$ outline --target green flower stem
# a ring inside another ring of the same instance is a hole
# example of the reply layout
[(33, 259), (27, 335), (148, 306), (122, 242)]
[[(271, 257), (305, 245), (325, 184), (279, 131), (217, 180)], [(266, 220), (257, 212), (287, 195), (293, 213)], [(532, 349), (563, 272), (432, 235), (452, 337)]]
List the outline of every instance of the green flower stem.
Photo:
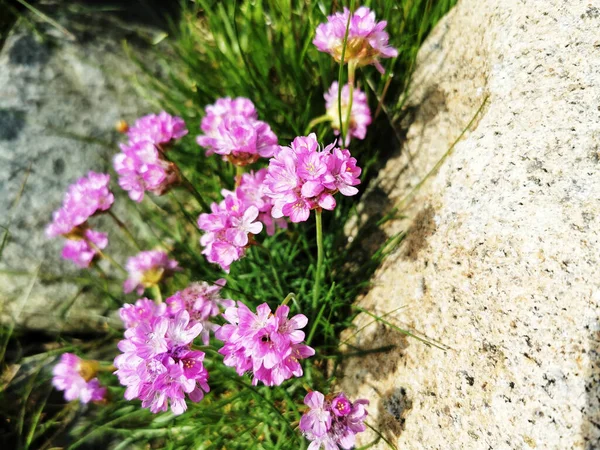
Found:
[[(348, 64), (348, 73), (349, 95), (349, 102), (347, 108), (346, 121), (346, 125), (342, 139), (341, 147), (344, 148), (346, 140), (346, 134), (349, 133), (351, 114), (353, 102), (354, 85), (356, 65), (355, 61), (351, 60)], [(342, 88), (341, 85), (339, 88), (340, 92)], [(342, 123), (341, 116), (340, 117), (340, 123)], [(341, 109), (340, 112), (341, 115)]]
[(320, 291), (320, 287), (321, 277), (323, 262), (323, 243), (322, 220), (322, 212), (320, 208), (315, 209), (316, 226), (317, 244), (317, 265), (315, 273), (315, 280), (313, 288), (313, 295), (312, 308), (314, 312), (317, 307)]
[(292, 292), (290, 292), (285, 298), (282, 303), (282, 305), (286, 305), (289, 301), (290, 300), (295, 299), (295, 294)]
[(330, 118), (327, 114), (324, 115), (316, 118), (311, 121), (308, 125), (304, 133), (304, 135), (308, 135), (312, 128), (319, 124), (327, 121), (331, 119)]
[(137, 249), (140, 250), (142, 249), (140, 245), (137, 242), (133, 235), (123, 221), (122, 221), (116, 216), (112, 210), (108, 211), (109, 216), (113, 219), (118, 226), (125, 234)]
[(127, 271), (118, 263), (111, 257), (107, 254), (103, 253), (100, 248), (99, 248), (92, 242), (88, 240), (86, 240), (86, 241), (93, 250), (102, 258), (107, 260), (108, 261), (123, 273), (127, 273)]
[(182, 181), (183, 186), (188, 190), (197, 201), (201, 207), (203, 211), (207, 212), (210, 211), (210, 206), (206, 202), (202, 196), (198, 191), (186, 177), (180, 172), (180, 176)]
[(159, 305), (163, 302), (160, 288), (158, 284), (154, 284), (150, 289), (153, 295), (154, 300), (157, 305)]

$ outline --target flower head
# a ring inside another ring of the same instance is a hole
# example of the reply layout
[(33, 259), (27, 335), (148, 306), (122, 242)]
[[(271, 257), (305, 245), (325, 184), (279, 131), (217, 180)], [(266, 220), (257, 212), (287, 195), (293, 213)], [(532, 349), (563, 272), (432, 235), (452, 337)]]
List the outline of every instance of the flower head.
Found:
[(140, 296), (145, 289), (157, 285), (162, 279), (172, 274), (178, 267), (178, 262), (168, 257), (167, 253), (159, 250), (152, 250), (150, 251), (142, 251), (137, 255), (128, 259), (126, 266), (128, 277), (124, 282), (123, 289), (125, 293), (129, 293), (135, 290)]
[(156, 145), (163, 145), (168, 144), (173, 140), (179, 139), (188, 133), (184, 121), (179, 117), (170, 115), (163, 111), (157, 115), (153, 114), (147, 115), (137, 119), (133, 126), (128, 129), (127, 135), (131, 144), (139, 142), (144, 142), (148, 141)]
[(204, 352), (191, 350), (191, 344), (196, 337), (202, 333), (202, 324), (192, 321), (186, 309), (171, 315), (164, 307), (151, 307), (147, 299), (141, 299), (134, 305), (125, 305), (120, 312), (126, 326), (125, 339), (119, 342), (118, 346), (122, 353), (115, 358), (114, 364), (117, 369), (116, 373), (121, 384), (127, 387), (125, 394), (126, 399), (140, 398), (143, 408), (148, 408), (154, 413), (166, 411), (169, 407), (174, 414), (182, 414), (187, 408), (186, 395), (194, 402), (200, 401), (210, 389), (208, 385), (208, 371), (203, 367)]
[(175, 164), (165, 159), (162, 151), (151, 140), (140, 140), (126, 145), (121, 144), (121, 152), (114, 156), (113, 163), (115, 170), (119, 176), (119, 184), (121, 188), (128, 192), (129, 197), (136, 202), (141, 202), (144, 196), (145, 191), (161, 196), (172, 187), (180, 182), (179, 170)]
[(399, 54), (396, 49), (388, 45), (388, 35), (384, 30), (388, 22), (376, 22), (375, 13), (366, 7), (359, 7), (352, 15), (346, 7), (342, 13), (339, 12), (329, 16), (326, 22), (319, 25), (316, 30), (316, 34), (313, 43), (320, 51), (330, 53), (337, 62), (341, 61), (347, 24), (349, 24), (347, 41), (343, 63), (352, 62), (359, 66), (374, 64), (381, 73), (385, 71), (377, 59), (381, 57), (386, 58), (395, 57)]
[(246, 371), (253, 371), (253, 386), (260, 381), (269, 386), (279, 385), (284, 381), (294, 376), (302, 376), (302, 369), (298, 361), (314, 355), (314, 350), (310, 347), (303, 344), (304, 334), (300, 329), (306, 325), (307, 321), (306, 317), (300, 314), (288, 319), (289, 308), (284, 305), (279, 306), (274, 315), (266, 303), (260, 304), (254, 314), (244, 303), (238, 302), (237, 306), (228, 307), (223, 315), (228, 323), (219, 328), (215, 334), (218, 339), (224, 341), (224, 345), (219, 351), (224, 357), (224, 364), (230, 367), (234, 367), (239, 375), (243, 375)]
[[(346, 147), (350, 144), (351, 136), (361, 140), (365, 138), (367, 126), (371, 123), (371, 115), (367, 100), (366, 94), (357, 88), (353, 89), (352, 106), (348, 123), (348, 111), (350, 100), (350, 87), (347, 83), (342, 89), (341, 102), (341, 112), (343, 128), (346, 134)], [(331, 125), (336, 135), (340, 135), (340, 114), (338, 102), (339, 86), (337, 82), (333, 82), (329, 90), (325, 95), (326, 105), (326, 114), (331, 121)]]
[(67, 239), (62, 252), (62, 258), (71, 260), (78, 266), (82, 268), (89, 267), (98, 254), (98, 250), (104, 249), (108, 243), (108, 234), (89, 229), (88, 220), (93, 216), (108, 210), (114, 202), (114, 196), (109, 188), (110, 175), (90, 171), (87, 176), (79, 179), (73, 184), (68, 189), (61, 207), (53, 213), (53, 219), (46, 229), (47, 237), (55, 237), (61, 235)]
[(215, 153), (236, 165), (243, 166), (256, 162), (259, 157), (271, 157), (278, 149), (277, 138), (269, 126), (264, 122), (257, 120), (257, 114), (254, 106), (250, 100), (243, 98), (237, 98), (233, 100), (229, 98), (223, 98), (206, 108), (206, 114), (201, 123), (201, 128), (204, 134), (197, 137), (197, 143), (207, 149), (206, 154), (209, 155)]
[(85, 361), (71, 353), (64, 353), (61, 357), (60, 361), (53, 369), (53, 377), (52, 382), (55, 388), (64, 392), (65, 400), (70, 401), (78, 399), (83, 403), (87, 403), (91, 401), (99, 401), (103, 400), (106, 393), (106, 388), (101, 386), (98, 380), (95, 376), (97, 369), (97, 363), (94, 361)]
[(350, 449), (354, 447), (356, 434), (362, 432), (366, 429), (364, 422), (367, 412), (365, 407), (369, 404), (368, 400), (362, 399), (351, 402), (344, 393), (326, 396), (316, 390), (306, 395), (304, 402), (309, 408), (303, 415), (300, 421), (300, 427), (306, 438), (312, 441), (308, 449), (317, 450), (322, 447), (328, 450)]
[(48, 237), (54, 237), (62, 235), (68, 238), (71, 233), (77, 233), (93, 215), (104, 212), (110, 208), (114, 201), (114, 196), (109, 188), (110, 175), (90, 171), (87, 176), (79, 179), (73, 184), (69, 186), (61, 207), (53, 213), (53, 220), (46, 229), (46, 233)]
[(356, 166), (356, 159), (351, 157), (349, 151), (336, 148), (332, 144), (320, 150), (314, 133), (304, 137), (296, 137), (290, 147), (282, 147), (277, 155), (270, 160), (265, 181), (267, 189), (267, 195), (273, 199), (272, 216), (277, 219), (287, 215), (292, 222), (301, 222), (307, 220), (312, 209), (319, 208), (333, 210), (337, 204), (333, 196), (338, 191), (345, 195), (355, 195), (358, 191), (354, 186), (360, 183), (359, 177), (362, 170)]
[(98, 255), (98, 250), (104, 249), (108, 244), (108, 234), (90, 229), (85, 229), (80, 239), (76, 239), (74, 238), (67, 240), (63, 248), (62, 254), (62, 258), (72, 260), (79, 268), (87, 268)]
[(199, 240), (204, 249), (202, 253), (206, 256), (209, 262), (219, 264), (227, 273), (232, 262), (241, 258), (245, 253), (249, 240), (250, 235), (259, 234), (264, 226), (257, 219), (259, 215), (259, 210), (254, 204), (249, 204), (242, 198), (235, 193), (225, 191), (226, 197), (220, 204), (215, 203), (211, 204), (211, 213), (204, 213), (199, 216), (198, 227), (206, 233)]
[(189, 313), (191, 322), (202, 324), (202, 331), (200, 334), (204, 345), (209, 345), (210, 331), (214, 331), (220, 327), (211, 321), (221, 312), (221, 308), (231, 307), (235, 304), (233, 300), (221, 298), (220, 291), (226, 284), (226, 279), (219, 279), (212, 285), (205, 282), (196, 282), (191, 284), (186, 289), (177, 292), (166, 300), (168, 307), (168, 314), (175, 315), (181, 311), (185, 310)]

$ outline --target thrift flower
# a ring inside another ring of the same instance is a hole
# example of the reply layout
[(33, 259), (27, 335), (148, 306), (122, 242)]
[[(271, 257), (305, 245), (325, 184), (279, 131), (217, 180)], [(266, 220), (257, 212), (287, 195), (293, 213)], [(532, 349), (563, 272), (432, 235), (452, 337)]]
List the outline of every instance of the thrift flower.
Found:
[[(373, 64), (383, 74), (384, 70), (377, 58), (389, 58), (398, 56), (398, 50), (388, 45), (388, 34), (384, 31), (387, 21), (376, 22), (375, 13), (366, 7), (359, 7), (352, 15), (346, 7), (342, 13), (339, 12), (329, 16), (326, 22), (319, 25), (316, 30), (316, 34), (313, 43), (320, 51), (331, 54), (335, 60), (344, 64), (350, 62), (358, 66)], [(349, 20), (349, 24), (347, 42), (343, 61), (341, 61), (344, 41)]]
[(122, 353), (115, 358), (114, 364), (117, 369), (116, 374), (121, 384), (127, 387), (124, 396), (127, 400), (138, 398), (142, 401), (142, 407), (150, 409), (154, 414), (169, 409), (175, 414), (181, 414), (187, 409), (186, 396), (192, 401), (197, 402), (203, 398), (205, 392), (209, 392), (208, 373), (203, 364), (205, 353), (191, 349), (192, 342), (203, 330), (202, 324), (191, 321), (189, 313), (183, 310), (174, 315), (168, 314), (163, 305), (152, 307), (148, 299), (141, 299), (134, 305), (126, 305), (119, 311), (127, 328), (124, 335), (125, 339), (119, 342), (118, 347)]
[(122, 152), (114, 156), (113, 165), (119, 177), (118, 181), (121, 188), (128, 192), (129, 197), (136, 202), (142, 202), (145, 190), (159, 196), (164, 194), (173, 186), (180, 182), (179, 170), (175, 164), (166, 160), (162, 152), (152, 141), (142, 140), (126, 145), (120, 144)]
[(124, 281), (123, 289), (125, 293), (129, 293), (135, 290), (140, 296), (145, 289), (157, 285), (162, 279), (170, 275), (178, 269), (178, 262), (168, 257), (167, 253), (159, 250), (153, 250), (149, 251), (143, 251), (134, 257), (130, 257), (125, 265), (128, 273), (128, 278)]
[(157, 115), (153, 114), (147, 115), (142, 117), (137, 120), (132, 127), (127, 130), (127, 135), (131, 144), (148, 141), (156, 145), (164, 145), (168, 144), (173, 140), (180, 139), (188, 133), (185, 123), (180, 117), (170, 115), (163, 111)]
[(100, 401), (104, 399), (106, 392), (106, 388), (100, 385), (98, 379), (94, 377), (97, 370), (97, 363), (94, 361), (85, 361), (71, 353), (64, 353), (61, 357), (60, 361), (53, 369), (53, 376), (52, 383), (56, 389), (64, 391), (65, 400), (70, 401), (78, 399), (83, 403), (87, 403), (91, 401)]
[[(347, 83), (342, 89), (341, 102), (341, 113), (343, 128), (346, 134), (346, 147), (350, 144), (351, 136), (361, 140), (365, 138), (367, 126), (371, 123), (371, 115), (367, 100), (366, 94), (357, 88), (353, 90), (352, 106), (348, 124), (348, 110), (350, 102), (350, 87)], [(340, 135), (340, 117), (338, 103), (339, 86), (337, 82), (333, 82), (329, 90), (324, 96), (326, 103), (326, 116), (330, 119), (332, 127), (336, 135)]]
[(241, 177), (237, 188), (235, 194), (247, 207), (252, 206), (256, 206), (259, 212), (257, 220), (261, 222), (264, 226), (268, 235), (273, 235), (275, 231), (276, 226), (283, 229), (287, 228), (287, 223), (284, 218), (274, 219), (271, 214), (273, 204), (273, 200), (267, 194), (267, 188), (265, 184), (265, 180), (267, 173), (267, 169), (261, 169), (256, 172), (244, 173)]
[(209, 262), (219, 264), (224, 271), (228, 272), (232, 262), (238, 260), (245, 254), (246, 248), (250, 241), (250, 235), (259, 234), (264, 225), (257, 221), (259, 210), (256, 206), (247, 204), (234, 193), (224, 193), (228, 194), (220, 204), (215, 203), (211, 204), (211, 213), (204, 213), (199, 216), (198, 227), (205, 232), (199, 241), (204, 248), (203, 252)]
[(69, 186), (61, 207), (53, 213), (53, 220), (46, 229), (46, 233), (48, 237), (55, 237), (61, 235), (68, 238), (70, 234), (79, 234), (82, 226), (87, 222), (90, 217), (108, 210), (112, 205), (114, 201), (114, 196), (109, 189), (110, 175), (90, 171), (87, 176), (79, 179), (73, 184)]
[(367, 412), (365, 407), (369, 404), (368, 400), (362, 399), (350, 402), (344, 393), (325, 397), (321, 392), (314, 391), (306, 395), (304, 402), (309, 408), (300, 419), (300, 427), (306, 438), (313, 442), (309, 445), (309, 450), (317, 450), (321, 448), (327, 450), (352, 449), (355, 445), (355, 436), (366, 429), (364, 422)]
[(257, 114), (254, 106), (250, 100), (243, 98), (237, 98), (233, 100), (229, 98), (223, 98), (206, 108), (206, 114), (201, 123), (201, 129), (205, 134), (197, 137), (197, 143), (207, 149), (206, 154), (209, 155), (215, 153), (236, 165), (243, 166), (256, 162), (259, 157), (271, 157), (278, 150), (277, 138), (267, 123), (257, 120)]
[(226, 344), (218, 352), (224, 355), (224, 365), (234, 367), (240, 376), (249, 371), (253, 372), (252, 384), (257, 385), (259, 381), (268, 386), (280, 385), (284, 381), (294, 376), (299, 377), (304, 373), (298, 361), (314, 355), (314, 349), (302, 343), (304, 339), (304, 332), (299, 329), (306, 327), (308, 320), (303, 314), (297, 314), (288, 320), (289, 307), (281, 304), (273, 315), (266, 302), (258, 306), (256, 314), (239, 301), (236, 306), (232, 306), (226, 309), (223, 316), (228, 322), (216, 331), (215, 336)]
[(126, 144), (120, 144), (121, 152), (114, 156), (113, 163), (115, 170), (119, 176), (119, 185), (128, 192), (131, 199), (137, 202), (141, 202), (146, 191), (160, 196), (167, 192), (170, 188), (181, 181), (179, 171), (176, 165), (166, 159), (165, 153), (172, 142), (182, 137), (188, 133), (183, 120), (179, 117), (170, 115), (163, 111), (159, 115), (151, 114), (138, 119), (132, 127), (128, 129), (127, 134), (130, 141)]
[(98, 250), (103, 250), (108, 244), (108, 237), (107, 233), (86, 229), (83, 233), (82, 239), (76, 239), (72, 238), (68, 240), (63, 247), (62, 258), (72, 260), (79, 268), (87, 268), (98, 255)]
[(104, 249), (108, 244), (108, 238), (106, 233), (95, 231), (89, 228), (88, 220), (93, 216), (107, 211), (112, 205), (115, 198), (109, 189), (110, 175), (90, 171), (86, 177), (82, 177), (69, 187), (66, 194), (61, 207), (53, 213), (53, 219), (46, 229), (46, 234), (49, 238), (61, 235), (67, 239), (62, 252), (62, 258), (71, 260), (78, 266), (82, 268), (89, 267), (92, 262), (98, 254), (98, 249)]
[(219, 327), (210, 320), (219, 315), (221, 306), (223, 308), (234, 306), (235, 302), (233, 300), (221, 298), (220, 291), (226, 284), (226, 279), (219, 279), (212, 285), (205, 282), (196, 282), (191, 284), (186, 289), (177, 292), (166, 300), (168, 307), (168, 314), (174, 316), (184, 310), (188, 312), (192, 322), (202, 324), (202, 331), (200, 334), (204, 345), (209, 345), (210, 331), (216, 331)]
[(271, 213), (274, 218), (288, 216), (292, 222), (302, 222), (307, 220), (312, 209), (319, 208), (334, 210), (336, 202), (333, 196), (338, 191), (347, 196), (355, 195), (358, 191), (354, 186), (360, 183), (359, 177), (362, 170), (356, 166), (356, 159), (351, 156), (348, 150), (342, 150), (331, 144), (320, 151), (315, 133), (308, 136), (296, 137), (290, 147), (281, 147), (279, 153), (270, 161), (265, 180), (267, 188), (267, 195), (273, 199), (273, 207)]

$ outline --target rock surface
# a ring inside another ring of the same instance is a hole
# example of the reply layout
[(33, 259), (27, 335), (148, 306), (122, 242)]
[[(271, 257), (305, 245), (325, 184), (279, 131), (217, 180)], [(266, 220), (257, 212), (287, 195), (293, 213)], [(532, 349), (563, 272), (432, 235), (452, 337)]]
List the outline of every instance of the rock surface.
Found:
[[(122, 118), (129, 120), (149, 111), (147, 104), (135, 94), (126, 78), (135, 74), (135, 65), (124, 53), (121, 42), (126, 38), (143, 57), (150, 47), (139, 38), (140, 31), (153, 32), (138, 25), (126, 24), (108, 15), (67, 13), (68, 9), (61, 7), (50, 11), (76, 39), (55, 27), (36, 21), (36, 16), (27, 17), (36, 24), (36, 33), (23, 23), (15, 25), (0, 52), (0, 216), (0, 241), (8, 229), (9, 237), (0, 257), (0, 321), (29, 329), (87, 331), (104, 323), (104, 304), (95, 296), (89, 295), (72, 278), (84, 276), (72, 263), (60, 260), (61, 238), (50, 241), (44, 236), (44, 228), (51, 218), (52, 211), (59, 207), (67, 186), (90, 170), (103, 171), (108, 169), (112, 155), (118, 147), (115, 123)], [(112, 234), (111, 239), (111, 253), (132, 252)]]
[[(441, 158), (464, 129), (487, 97), (487, 103), (471, 128), (455, 147), (439, 170), (418, 190), (405, 213), (412, 219), (389, 224), (388, 234), (409, 230), (407, 239), (376, 274), (373, 289), (359, 302), (362, 307), (381, 315), (395, 310), (383, 319), (398, 326), (414, 329), (449, 346), (447, 352), (428, 346), (375, 322), (354, 337), (354, 344), (362, 349), (397, 344), (393, 352), (346, 360), (341, 386), (353, 396), (370, 398), (370, 422), (400, 449), (600, 449), (600, 59), (600, 9), (587, 2), (552, 0), (542, 2), (463, 0), (437, 26), (420, 51), (409, 108), (414, 116), (401, 155), (390, 160), (377, 182), (400, 209), (407, 194)], [(359, 328), (374, 320), (363, 314), (355, 322)], [(362, 445), (377, 438), (373, 433), (363, 433)], [(381, 441), (376, 448), (390, 448)]]

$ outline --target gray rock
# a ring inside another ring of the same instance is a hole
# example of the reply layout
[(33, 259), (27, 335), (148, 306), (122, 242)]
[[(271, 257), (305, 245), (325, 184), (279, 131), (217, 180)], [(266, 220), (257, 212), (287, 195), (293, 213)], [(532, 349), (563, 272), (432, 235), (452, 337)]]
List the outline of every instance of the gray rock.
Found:
[[(414, 116), (401, 154), (389, 161), (376, 183), (410, 219), (389, 224), (388, 234), (409, 229), (408, 238), (375, 275), (373, 289), (358, 303), (380, 315), (396, 310), (384, 319), (404, 328), (414, 329), (449, 346), (447, 351), (429, 347), (375, 322), (360, 332), (353, 343), (362, 349), (397, 344), (396, 351), (347, 360), (341, 387), (354, 396), (370, 398), (369, 421), (401, 449), (600, 449), (600, 76), (600, 16), (590, 2), (551, 0), (541, 2), (460, 0), (456, 8), (441, 21), (420, 51), (409, 107)], [(415, 194), (411, 202), (402, 201), (445, 154), (489, 95), (487, 104), (467, 134), (456, 145), (440, 169)], [(373, 319), (363, 314), (355, 322), (359, 329)], [(361, 445), (377, 438), (369, 431), (360, 438)], [(388, 448), (381, 440), (378, 448)]]
[[(97, 279), (75, 268), (73, 264), (60, 258), (61, 239), (47, 240), (43, 229), (50, 220), (52, 211), (60, 206), (66, 187), (90, 170), (107, 171), (112, 155), (118, 150), (115, 123), (120, 119), (131, 120), (152, 110), (132, 89), (128, 78), (136, 73), (136, 66), (122, 50), (122, 40), (127, 39), (138, 56), (149, 57), (151, 48), (139, 37), (142, 32), (148, 34), (157, 31), (125, 23), (109, 15), (78, 13), (71, 9), (62, 7), (55, 10), (62, 13), (53, 15), (76, 39), (47, 24), (35, 22), (36, 16), (27, 16), (37, 24), (35, 33), (25, 24), (16, 24), (0, 52), (0, 226), (0, 238), (7, 231), (7, 239), (0, 258), (0, 321), (31, 329), (87, 331), (105, 323), (106, 295), (99, 299), (97, 288), (91, 296), (90, 287), (100, 284)], [(115, 227), (100, 220), (98, 227), (110, 232), (110, 252), (123, 258), (133, 250), (123, 243)]]

